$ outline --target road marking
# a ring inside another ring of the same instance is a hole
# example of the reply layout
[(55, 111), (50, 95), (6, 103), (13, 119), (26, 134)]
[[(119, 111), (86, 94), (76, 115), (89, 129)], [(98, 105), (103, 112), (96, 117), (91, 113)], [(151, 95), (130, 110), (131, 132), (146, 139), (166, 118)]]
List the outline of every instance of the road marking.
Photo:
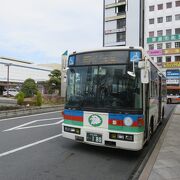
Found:
[(36, 141), (36, 142), (23, 146), (20, 147), (6, 152), (0, 154), (0, 158), (4, 156), (6, 156), (13, 153), (26, 149), (34, 146), (40, 144), (51, 140), (59, 137), (63, 135), (62, 134), (58, 134), (56, 135), (45, 139), (39, 140), (41, 141)]
[[(63, 122), (62, 118), (53, 118), (49, 119), (46, 119), (34, 120), (27, 123), (22, 124), (18, 126), (15, 126), (15, 127), (2, 131), (5, 132), (14, 130), (25, 129), (39, 127), (47, 126), (59, 124)], [(45, 124), (33, 126), (24, 127), (26, 126), (34, 123), (43, 121), (56, 120), (56, 119), (61, 120), (55, 123), (47, 124)]]
[(0, 122), (13, 120), (16, 119), (22, 119), (28, 117), (41, 116), (39, 115), (51, 114), (59, 112), (60, 115), (61, 110), (58, 111), (54, 111), (52, 112), (42, 113), (36, 114), (23, 116), (11, 118), (4, 119), (0, 120)]
[(33, 128), (40, 127), (50, 126), (55, 125), (61, 124), (64, 120), (62, 120), (55, 123), (47, 124), (45, 124), (33, 126), (21, 127), (13, 130), (20, 130)]

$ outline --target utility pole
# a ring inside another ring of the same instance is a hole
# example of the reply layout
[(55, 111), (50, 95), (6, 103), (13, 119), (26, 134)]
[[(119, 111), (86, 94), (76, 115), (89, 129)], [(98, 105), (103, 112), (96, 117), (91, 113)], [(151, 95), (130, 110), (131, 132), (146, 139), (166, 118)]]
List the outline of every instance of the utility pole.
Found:
[(11, 63), (8, 63), (4, 65), (7, 66), (7, 98), (9, 95), (9, 91), (10, 83), (9, 85), (10, 73), (10, 69)]

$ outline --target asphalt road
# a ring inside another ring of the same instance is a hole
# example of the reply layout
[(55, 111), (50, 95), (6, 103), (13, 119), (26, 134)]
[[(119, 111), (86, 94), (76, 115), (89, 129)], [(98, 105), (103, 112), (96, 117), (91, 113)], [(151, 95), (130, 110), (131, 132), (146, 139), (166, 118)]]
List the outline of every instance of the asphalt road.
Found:
[[(149, 144), (141, 151), (137, 152), (98, 147), (79, 143), (61, 137), (61, 128), (62, 118), (58, 112), (44, 114), (0, 120), (0, 180), (55, 180), (57, 179), (64, 180), (124, 180), (131, 179), (148, 152), (153, 146), (157, 140), (165, 124), (165, 122), (158, 128)], [(168, 121), (167, 116), (174, 106), (169, 104), (165, 116), (165, 121)]]

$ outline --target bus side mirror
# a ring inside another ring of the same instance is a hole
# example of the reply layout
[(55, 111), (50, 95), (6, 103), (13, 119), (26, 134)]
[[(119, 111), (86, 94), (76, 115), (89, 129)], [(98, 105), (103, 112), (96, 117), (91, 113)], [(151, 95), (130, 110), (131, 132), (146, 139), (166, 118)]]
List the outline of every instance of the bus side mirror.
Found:
[(146, 84), (150, 83), (149, 82), (149, 71), (146, 69), (141, 69), (141, 83)]
[(138, 66), (141, 70), (141, 82), (145, 84), (149, 83), (149, 75), (150, 63), (146, 60), (142, 61), (139, 61)]

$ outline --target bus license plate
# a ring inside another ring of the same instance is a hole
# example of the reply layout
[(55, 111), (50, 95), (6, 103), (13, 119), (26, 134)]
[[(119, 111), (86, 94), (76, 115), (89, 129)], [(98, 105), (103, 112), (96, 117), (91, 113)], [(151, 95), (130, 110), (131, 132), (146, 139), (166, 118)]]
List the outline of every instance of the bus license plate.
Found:
[(87, 136), (86, 140), (90, 142), (101, 143), (102, 143), (102, 135), (100, 134), (91, 133), (87, 133)]

